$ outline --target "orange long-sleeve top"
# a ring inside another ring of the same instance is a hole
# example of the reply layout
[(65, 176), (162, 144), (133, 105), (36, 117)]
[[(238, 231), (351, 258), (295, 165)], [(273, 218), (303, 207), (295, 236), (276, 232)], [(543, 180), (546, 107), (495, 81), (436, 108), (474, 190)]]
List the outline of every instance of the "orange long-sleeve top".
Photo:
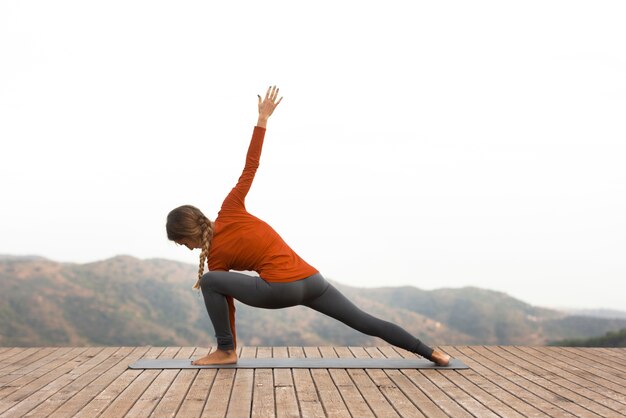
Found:
[[(274, 229), (265, 222), (249, 213), (245, 206), (245, 198), (250, 188), (258, 168), (266, 129), (255, 125), (248, 150), (244, 169), (236, 185), (226, 197), (215, 221), (213, 235), (209, 251), (208, 260), (209, 270), (245, 270), (257, 272), (262, 279), (271, 282), (291, 282), (310, 276), (318, 272), (291, 249)], [(233, 297), (227, 296), (231, 329), (236, 349), (235, 310)]]

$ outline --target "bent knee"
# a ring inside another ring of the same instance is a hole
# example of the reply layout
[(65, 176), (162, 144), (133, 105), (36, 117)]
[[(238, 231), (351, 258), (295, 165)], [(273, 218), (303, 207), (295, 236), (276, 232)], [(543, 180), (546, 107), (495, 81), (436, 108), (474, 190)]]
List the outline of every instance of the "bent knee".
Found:
[(216, 272), (208, 272), (203, 274), (200, 280), (200, 286), (202, 290), (214, 289), (217, 279), (217, 277)]

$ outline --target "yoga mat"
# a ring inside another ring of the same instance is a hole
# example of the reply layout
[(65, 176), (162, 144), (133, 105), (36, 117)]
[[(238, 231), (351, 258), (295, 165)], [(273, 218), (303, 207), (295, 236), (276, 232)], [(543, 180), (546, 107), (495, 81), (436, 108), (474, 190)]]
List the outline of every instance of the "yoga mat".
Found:
[(196, 366), (191, 364), (191, 359), (141, 359), (130, 365), (130, 369), (188, 369), (211, 368), (308, 368), (339, 368), (343, 369), (350, 368), (395, 369), (469, 369), (460, 359), (452, 359), (448, 366), (438, 366), (434, 363), (425, 359), (379, 358), (239, 358), (236, 364)]

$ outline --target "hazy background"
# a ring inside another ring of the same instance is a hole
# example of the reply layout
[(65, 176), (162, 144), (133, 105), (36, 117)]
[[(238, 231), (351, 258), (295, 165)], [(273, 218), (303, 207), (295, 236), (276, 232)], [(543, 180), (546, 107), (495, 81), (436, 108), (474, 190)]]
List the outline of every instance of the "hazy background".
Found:
[(330, 278), (356, 287), (411, 285), (426, 289), (471, 285), (500, 290), (537, 305), (624, 309), (626, 289), (626, 24), (626, 4), (620, 1), (430, 2), (300, 2), (14, 1), (0, 1), (0, 212), (0, 253), (41, 255), (59, 261), (88, 262), (126, 253), (141, 258), (160, 257), (197, 263), (197, 255), (166, 240), (164, 225), (167, 212), (180, 204), (193, 203), (213, 218), (240, 174), (257, 113), (257, 96), (276, 83), (285, 98), (270, 120), (260, 169), (247, 201), (249, 211), (269, 222), (299, 254)]

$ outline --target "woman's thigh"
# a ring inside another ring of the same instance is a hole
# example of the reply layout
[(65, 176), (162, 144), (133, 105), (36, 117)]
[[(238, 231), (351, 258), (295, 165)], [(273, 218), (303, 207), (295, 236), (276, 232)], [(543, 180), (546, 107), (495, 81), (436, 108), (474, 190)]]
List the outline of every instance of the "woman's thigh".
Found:
[(289, 282), (269, 282), (257, 276), (252, 276), (237, 272), (213, 271), (205, 274), (202, 279), (203, 285), (218, 293), (231, 296), (246, 305), (270, 309), (278, 309), (298, 305), (310, 299), (314, 299), (322, 293), (328, 285), (324, 278), (318, 274), (300, 280)]

